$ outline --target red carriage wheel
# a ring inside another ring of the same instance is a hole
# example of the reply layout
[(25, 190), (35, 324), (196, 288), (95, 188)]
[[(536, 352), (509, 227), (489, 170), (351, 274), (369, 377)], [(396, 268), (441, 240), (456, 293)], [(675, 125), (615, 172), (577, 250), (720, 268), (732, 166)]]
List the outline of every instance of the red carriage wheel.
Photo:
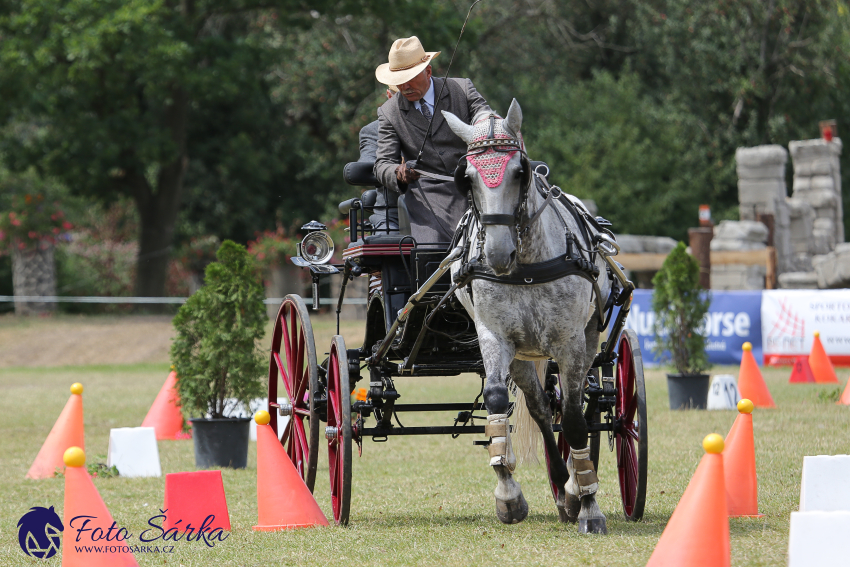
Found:
[(269, 412), (271, 417), (270, 426), (278, 432), (278, 376), (282, 380), (288, 402), (280, 406), (280, 414), (289, 417), (280, 441), (308, 488), (312, 491), (315, 483), (318, 454), (316, 450), (318, 444), (320, 423), (314, 407), (314, 395), (318, 390), (318, 372), (313, 332), (306, 305), (299, 295), (287, 295), (280, 307), (275, 322), (271, 347), (268, 387)]
[(337, 335), (332, 340), (327, 370), (328, 392), (328, 403), (326, 436), (328, 443), (329, 466), (332, 504), (334, 520), (337, 525), (348, 525), (351, 493), (352, 463), (352, 433), (349, 374), (347, 354), (343, 338)]
[(628, 520), (637, 521), (641, 519), (644, 511), (646, 493), (648, 452), (646, 398), (642, 358), (637, 335), (631, 329), (625, 329), (621, 335), (619, 345), (616, 371), (615, 440), (619, 481), (624, 513)]

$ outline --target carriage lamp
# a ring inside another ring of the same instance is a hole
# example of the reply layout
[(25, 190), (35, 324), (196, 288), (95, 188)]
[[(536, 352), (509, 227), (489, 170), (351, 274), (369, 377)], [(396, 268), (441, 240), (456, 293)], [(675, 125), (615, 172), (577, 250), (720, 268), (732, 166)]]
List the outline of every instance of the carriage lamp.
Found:
[(327, 233), (319, 231), (311, 233), (304, 237), (299, 246), (300, 250), (300, 256), (312, 264), (325, 264), (332, 258), (334, 251), (334, 245), (333, 241)]

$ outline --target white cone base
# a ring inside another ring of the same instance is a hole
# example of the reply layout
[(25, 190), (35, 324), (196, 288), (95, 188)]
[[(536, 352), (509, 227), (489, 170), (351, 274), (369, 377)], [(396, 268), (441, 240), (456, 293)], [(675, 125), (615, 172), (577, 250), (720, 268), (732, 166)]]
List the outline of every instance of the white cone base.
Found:
[(136, 427), (110, 429), (107, 463), (107, 467), (116, 466), (121, 477), (158, 477), (162, 475), (155, 430), (153, 427)]
[(736, 410), (738, 402), (741, 398), (734, 375), (715, 375), (712, 380), (708, 395), (707, 406), (707, 410)]
[(832, 456), (821, 455), (817, 456), (805, 456), (803, 464), (799, 512), (826, 511), (845, 511), (850, 512), (850, 465), (850, 455), (842, 455)]
[(801, 567), (843, 565), (847, 564), (847, 552), (845, 539), (850, 531), (850, 511), (831, 512), (791, 512), (789, 547), (789, 567)]

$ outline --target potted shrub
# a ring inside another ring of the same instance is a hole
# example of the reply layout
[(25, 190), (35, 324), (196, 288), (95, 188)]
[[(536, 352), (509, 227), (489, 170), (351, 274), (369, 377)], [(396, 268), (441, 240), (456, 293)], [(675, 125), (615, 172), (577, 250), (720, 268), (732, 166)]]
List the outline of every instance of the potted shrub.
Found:
[(176, 333), (171, 349), (172, 362), (178, 377), (177, 387), (184, 413), (192, 424), (197, 467), (202, 468), (213, 466), (244, 468), (247, 463), (250, 418), (232, 418), (228, 416), (241, 402), (241, 407), (248, 407), (248, 402), (264, 393), (262, 378), (266, 369), (264, 356), (258, 345), (267, 322), (263, 301), (264, 295), (253, 258), (244, 247), (226, 240), (216, 254), (218, 261), (209, 264), (205, 271), (205, 285), (188, 299), (174, 318)]
[(671, 409), (692, 408), (705, 409), (709, 386), (709, 375), (702, 372), (709, 367), (705, 346), (706, 338), (700, 331), (710, 303), (708, 295), (699, 284), (699, 265), (696, 259), (686, 252), (685, 244), (681, 241), (665, 260), (660, 270), (653, 279), (654, 290), (652, 305), (656, 318), (654, 327), (656, 343), (654, 351), (663, 360), (671, 360), (678, 373), (668, 375), (668, 395)]

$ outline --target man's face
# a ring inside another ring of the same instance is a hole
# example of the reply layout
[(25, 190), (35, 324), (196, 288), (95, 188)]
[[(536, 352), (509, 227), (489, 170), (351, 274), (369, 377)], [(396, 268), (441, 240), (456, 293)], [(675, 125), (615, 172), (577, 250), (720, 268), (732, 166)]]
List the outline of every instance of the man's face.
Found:
[(409, 81), (398, 86), (399, 91), (409, 102), (414, 102), (422, 99), (430, 88), (430, 84), (432, 69), (429, 64), (422, 72)]

